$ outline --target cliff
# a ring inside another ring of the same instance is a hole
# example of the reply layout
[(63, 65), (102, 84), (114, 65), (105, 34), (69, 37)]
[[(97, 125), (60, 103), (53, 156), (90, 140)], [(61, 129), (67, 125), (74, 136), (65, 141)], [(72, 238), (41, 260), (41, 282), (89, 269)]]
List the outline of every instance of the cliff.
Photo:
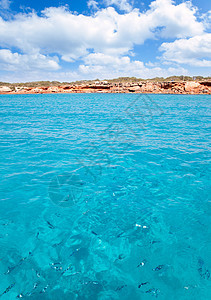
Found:
[(76, 83), (64, 85), (50, 86), (40, 86), (36, 87), (24, 86), (0, 86), (0, 94), (34, 94), (57, 93), (144, 93), (167, 94), (211, 94), (211, 79), (206, 81), (179, 81), (181, 82), (174, 81), (154, 82), (150, 81), (130, 82), (109, 82), (105, 81), (92, 83)]

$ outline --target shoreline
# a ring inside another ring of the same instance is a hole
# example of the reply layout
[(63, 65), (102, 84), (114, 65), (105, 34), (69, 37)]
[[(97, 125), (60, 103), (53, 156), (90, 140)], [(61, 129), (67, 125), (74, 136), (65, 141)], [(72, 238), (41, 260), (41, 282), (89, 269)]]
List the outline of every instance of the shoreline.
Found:
[(171, 92), (167, 93), (160, 92), (162, 93), (152, 92), (140, 93), (136, 92), (132, 93), (118, 92), (120, 93), (114, 92), (109, 93), (103, 92), (66, 92), (45, 92), (35, 93), (31, 92), (27, 93), (18, 93), (14, 92), (10, 93), (4, 93), (0, 92), (0, 96), (3, 95), (48, 95), (65, 94), (119, 94), (123, 95), (126, 94), (143, 95), (151, 94), (154, 95), (211, 95), (211, 93), (169, 93)]
[(53, 86), (41, 86), (37, 87), (29, 86), (0, 86), (0, 94), (8, 94), (6, 95), (15, 94), (55, 94), (62, 93), (66, 94), (73, 93), (105, 93), (114, 94), (118, 93), (125, 94), (125, 93), (134, 94), (194, 94), (196, 95), (205, 94), (211, 95), (211, 81), (182, 81), (178, 82), (174, 81), (154, 82), (148, 81), (146, 82), (139, 82), (133, 83), (129, 82), (123, 83), (105, 83), (105, 82), (85, 84), (73, 84)]

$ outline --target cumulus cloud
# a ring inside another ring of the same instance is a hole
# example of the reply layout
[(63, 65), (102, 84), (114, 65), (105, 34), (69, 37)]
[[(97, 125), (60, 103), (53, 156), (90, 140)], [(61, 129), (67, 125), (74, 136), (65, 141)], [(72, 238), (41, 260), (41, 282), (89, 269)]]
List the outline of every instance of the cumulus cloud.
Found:
[(192, 6), (191, 2), (184, 2), (178, 5), (173, 4), (172, 0), (157, 0), (152, 2), (150, 6), (151, 10), (151, 14), (150, 15), (154, 24), (154, 27), (162, 27), (160, 34), (163, 37), (169, 37), (173, 38), (174, 37), (178, 38), (194, 36), (194, 35), (203, 33), (204, 27), (203, 23), (197, 22), (196, 14), (197, 10), (194, 6)]
[(163, 58), (164, 60), (174, 62), (181, 64), (188, 64), (192, 66), (205, 67), (211, 67), (211, 33), (206, 33), (208, 34), (198, 35), (188, 39), (180, 39), (175, 41), (171, 43), (163, 43), (160, 48), (160, 51), (164, 51)]
[(88, 8), (92, 8), (96, 10), (98, 9), (98, 5), (97, 1), (93, 0), (89, 0), (87, 3)]
[(7, 0), (0, 0), (0, 9), (3, 9), (8, 10), (10, 7), (11, 1)]
[[(174, 69), (162, 69), (157, 66), (147, 65), (138, 60), (131, 60), (131, 53), (136, 45), (143, 45), (147, 39), (179, 39), (172, 43), (163, 43), (160, 50), (164, 52), (163, 57), (167, 62), (180, 63), (187, 61), (187, 49), (182, 47), (179, 43), (202, 37), (204, 33), (205, 27), (203, 19), (199, 20), (196, 17), (197, 10), (189, 1), (177, 5), (171, 0), (156, 0), (151, 3), (148, 10), (143, 12), (132, 8), (131, 1), (121, 0), (104, 0), (109, 7), (102, 9), (97, 8), (98, 1), (88, 0), (88, 6), (93, 8), (97, 11), (89, 15), (77, 14), (70, 12), (67, 7), (54, 7), (46, 8), (40, 16), (35, 11), (24, 14), (17, 14), (8, 20), (0, 17), (0, 48), (0, 64), (2, 69), (13, 70), (34, 70), (43, 69), (57, 71), (62, 60), (69, 63), (80, 61), (79, 72), (81, 76), (92, 76), (96, 72), (96, 77), (119, 76), (133, 76), (144, 77), (168, 75)], [(174, 59), (174, 53), (181, 53), (181, 59)], [(180, 67), (176, 67), (175, 72), (186, 71)], [(118, 13), (112, 5), (118, 7), (122, 12)], [(194, 58), (196, 63), (199, 58)], [(17, 49), (15, 53), (11, 50)]]
[(59, 69), (58, 59), (56, 57), (52, 58), (45, 56), (41, 54), (32, 54), (28, 55), (26, 54), (12, 53), (10, 50), (6, 49), (0, 49), (0, 63), (1, 69), (6, 70), (15, 71), (22, 70), (20, 71), (27, 70), (32, 70), (36, 69), (43, 70), (49, 70), (54, 71)]
[(197, 21), (195, 15), (195, 10), (185, 3), (178, 5), (172, 4), (170, 0), (157, 0), (151, 3), (151, 7), (146, 13), (141, 13), (136, 10), (122, 15), (117, 13), (114, 8), (111, 7), (97, 11), (94, 15), (89, 16), (81, 15), (75, 15), (63, 7), (59, 8), (49, 8), (44, 10), (42, 16), (39, 16), (35, 13), (16, 15), (14, 19), (7, 21), (0, 18), (0, 46), (9, 48), (14, 47), (18, 48), (25, 53), (41, 52), (45, 54), (58, 53), (65, 61), (71, 61), (86, 55), (89, 49), (93, 49), (96, 52), (100, 52), (112, 54), (127, 54), (135, 45), (143, 44), (146, 39), (153, 38), (158, 35), (174, 38), (178, 37), (181, 38), (194, 36), (203, 32), (203, 23)]
[(130, 5), (130, 1), (126, 0), (106, 0), (104, 1), (107, 6), (109, 6), (113, 5), (117, 7), (121, 10), (127, 12), (133, 11), (132, 10), (133, 8), (131, 4)]
[(90, 0), (87, 2), (88, 8), (92, 8), (96, 10), (98, 9), (98, 3), (94, 0)]
[(80, 73), (91, 78), (95, 78), (97, 77), (101, 79), (106, 78), (110, 78), (124, 76), (129, 76), (133, 77), (134, 76), (140, 78), (148, 78), (152, 77), (161, 76), (166, 77), (172, 75), (177, 75), (186, 74), (188, 71), (181, 67), (173, 68), (169, 68), (163, 69), (159, 67), (154, 67), (150, 68), (145, 65), (142, 61), (136, 60), (131, 60), (129, 56), (117, 57), (112, 56), (101, 53), (94, 53), (88, 55), (84, 60), (84, 64), (79, 65), (79, 69)]
[(207, 11), (209, 12), (203, 13), (200, 17), (200, 19), (203, 21), (205, 28), (209, 30), (211, 27), (211, 10)]

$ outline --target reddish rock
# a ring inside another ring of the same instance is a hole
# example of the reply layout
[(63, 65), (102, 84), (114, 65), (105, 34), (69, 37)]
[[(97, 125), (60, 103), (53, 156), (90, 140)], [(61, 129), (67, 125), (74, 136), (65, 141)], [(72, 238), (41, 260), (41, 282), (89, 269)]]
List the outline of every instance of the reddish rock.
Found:
[(147, 81), (143, 82), (135, 83), (126, 82), (122, 83), (117, 83), (97, 82), (93, 84), (76, 84), (61, 86), (39, 87), (18, 87), (11, 88), (7, 86), (0, 86), (0, 94), (26, 94), (33, 93), (31, 94), (46, 93), (152, 93), (175, 94), (211, 94), (211, 81), (207, 81), (199, 82), (192, 81), (184, 82), (186, 81), (176, 82), (156, 82)]
[(140, 86), (136, 85), (136, 86), (129, 87), (128, 90), (130, 92), (140, 92), (141, 90)]
[(185, 91), (190, 92), (194, 91), (194, 90), (200, 86), (200, 83), (196, 82), (186, 82), (185, 85)]

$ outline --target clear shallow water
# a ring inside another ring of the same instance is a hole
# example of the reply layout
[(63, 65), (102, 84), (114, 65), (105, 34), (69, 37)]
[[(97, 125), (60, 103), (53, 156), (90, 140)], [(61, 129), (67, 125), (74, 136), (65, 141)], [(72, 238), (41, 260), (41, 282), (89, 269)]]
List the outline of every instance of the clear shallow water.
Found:
[(211, 299), (210, 227), (211, 211), (210, 204), (209, 157), (210, 96), (150, 95), (150, 100), (144, 96), (131, 95), (75, 94), (61, 95), (13, 95), (0, 97), (0, 113), (1, 117), (0, 146), (0, 292), (2, 299), (30, 298), (35, 299), (153, 299)]

